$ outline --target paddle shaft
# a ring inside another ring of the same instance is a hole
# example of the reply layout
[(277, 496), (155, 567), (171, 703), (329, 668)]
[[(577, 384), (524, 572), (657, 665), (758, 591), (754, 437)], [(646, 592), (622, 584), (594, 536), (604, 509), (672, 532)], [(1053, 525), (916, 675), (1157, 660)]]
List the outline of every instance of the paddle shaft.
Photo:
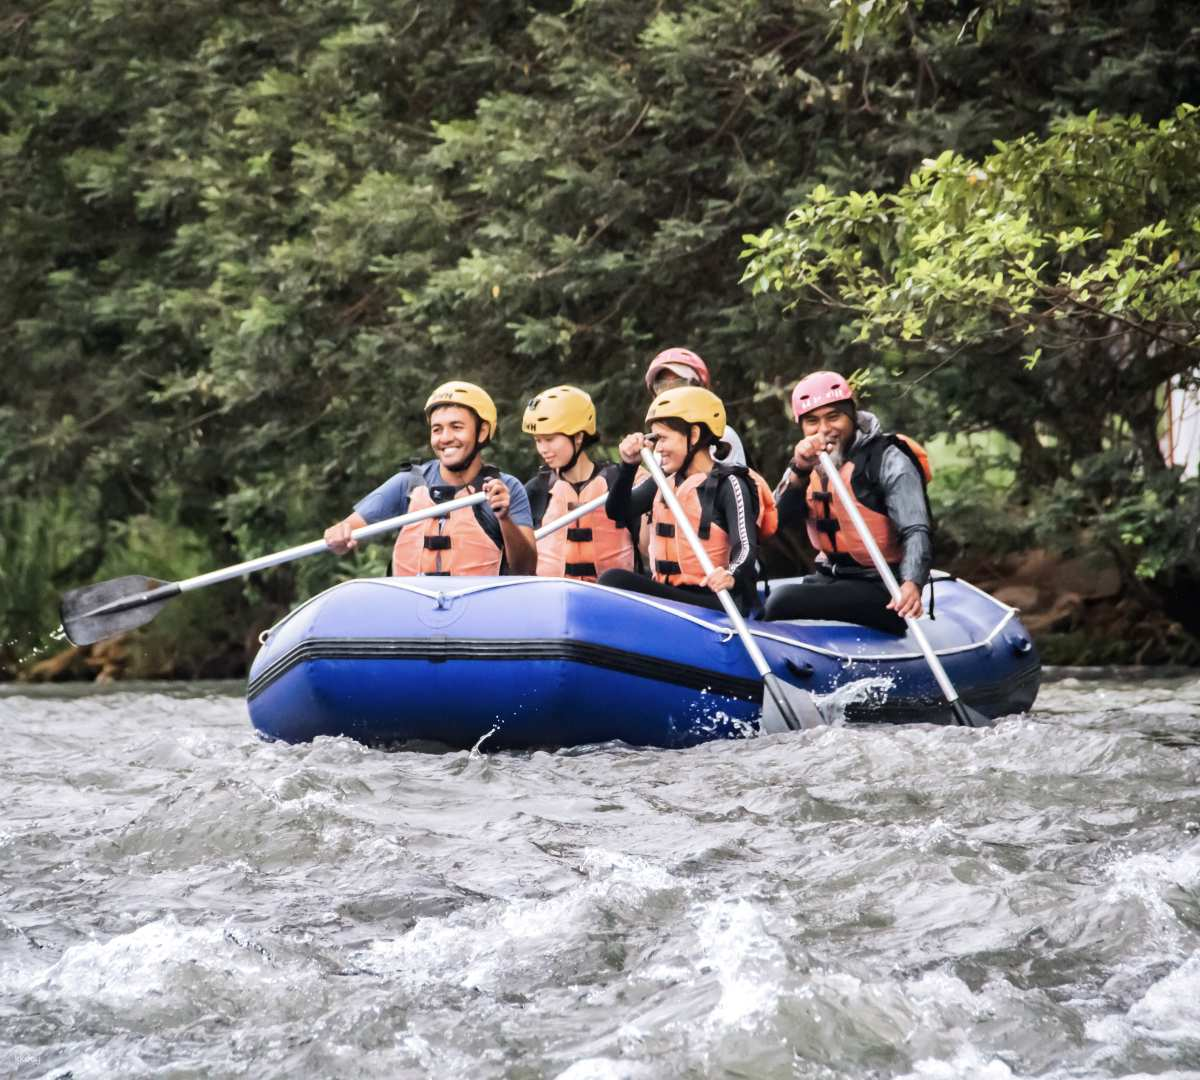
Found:
[[(819, 453), (819, 461), (844, 508), (848, 512), (861, 540), (868, 551), (876, 569), (894, 601), (901, 600), (900, 586), (870, 531), (844, 481), (827, 453), (823, 451)], [(947, 701), (952, 705), (957, 702), (959, 696), (916, 619), (905, 616), (905, 622), (917, 641)]]
[[(326, 542), (322, 539), (249, 560), (221, 569), (176, 582), (164, 584), (154, 589), (120, 599), (88, 613), (89, 617), (119, 612), (163, 600), (187, 591), (192, 591), (329, 550)], [(395, 530), (409, 524), (446, 514), (458, 509), (479, 504), (487, 499), (486, 493), (479, 492), (363, 526), (350, 533), (353, 540), (363, 540)]]
[[(662, 469), (650, 450), (644, 448), (640, 451), (642, 460), (675, 518), (677, 528), (681, 531), (706, 574), (711, 574), (715, 568)], [(742, 615), (728, 590), (718, 590), (716, 594), (735, 629), (760, 676), (772, 674), (769, 664), (751, 635)]]
[(573, 510), (549, 523), (543, 525), (534, 532), (535, 540), (539, 540), (578, 520), (589, 513), (603, 506), (607, 500), (607, 494), (597, 497), (577, 507)]

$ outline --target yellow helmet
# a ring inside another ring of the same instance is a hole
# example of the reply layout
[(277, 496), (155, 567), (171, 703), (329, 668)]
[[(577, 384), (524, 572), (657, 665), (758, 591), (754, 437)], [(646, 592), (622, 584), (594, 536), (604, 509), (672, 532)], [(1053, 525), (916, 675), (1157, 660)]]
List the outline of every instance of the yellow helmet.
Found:
[(492, 398), (480, 386), (464, 381), (449, 381), (436, 388), (430, 395), (424, 406), (424, 411), (427, 419), (435, 407), (442, 405), (459, 405), (474, 411), (481, 421), (486, 421), (490, 425), (491, 435), (495, 435), (497, 424), (497, 410)]
[(646, 416), (646, 422), (674, 418), (693, 424), (705, 424), (715, 438), (719, 439), (723, 436), (726, 426), (726, 412), (722, 401), (708, 389), (696, 386), (680, 386), (663, 392), (654, 399)]
[(525, 433), (531, 435), (546, 435), (561, 434), (569, 436), (582, 432), (591, 435), (596, 434), (596, 417), (594, 405), (589, 395), (577, 387), (562, 385), (543, 391), (529, 402), (524, 413), (522, 427)]

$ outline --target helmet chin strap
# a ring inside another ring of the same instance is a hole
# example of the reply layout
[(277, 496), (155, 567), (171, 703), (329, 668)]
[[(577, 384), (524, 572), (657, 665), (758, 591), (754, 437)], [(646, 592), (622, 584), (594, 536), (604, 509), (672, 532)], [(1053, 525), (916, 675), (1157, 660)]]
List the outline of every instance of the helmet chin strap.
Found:
[(691, 439), (689, 427), (688, 442), (688, 450), (677, 474), (682, 478), (686, 478), (691, 464), (696, 454), (700, 449), (698, 441), (694, 445)]
[[(566, 465), (557, 471), (558, 475), (562, 477), (572, 469), (576, 463), (583, 450), (584, 440), (581, 438), (575, 449), (573, 454)], [(574, 446), (574, 436), (571, 436), (572, 442)]]

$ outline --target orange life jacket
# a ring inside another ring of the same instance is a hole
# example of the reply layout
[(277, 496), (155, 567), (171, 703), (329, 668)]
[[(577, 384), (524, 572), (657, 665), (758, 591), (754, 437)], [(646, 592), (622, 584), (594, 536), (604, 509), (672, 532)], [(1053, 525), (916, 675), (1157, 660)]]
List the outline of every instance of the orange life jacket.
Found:
[(773, 491), (764, 478), (753, 469), (747, 469), (747, 476), (753, 483), (757, 498), (757, 510), (756, 525), (760, 541), (774, 535), (778, 530), (779, 515)]
[[(609, 519), (602, 506), (573, 523), (537, 540), (538, 558), (537, 572), (539, 576), (564, 576), (593, 582), (606, 570), (615, 568), (632, 570), (634, 566), (634, 545), (629, 529)], [(607, 493), (614, 469), (598, 469), (578, 491), (567, 481), (557, 477), (552, 485), (542, 521), (547, 524), (565, 515), (580, 505)]]
[[(715, 463), (713, 472), (709, 476), (718, 476), (724, 474), (742, 475), (751, 482), (756, 500), (755, 507), (756, 526), (759, 541), (775, 535), (778, 530), (779, 515), (774, 493), (765, 479), (756, 471), (747, 467)], [(635, 488), (650, 477), (644, 468), (639, 467), (634, 480)], [(711, 495), (715, 497), (716, 483), (710, 486)]]
[[(685, 538), (678, 536), (674, 517), (659, 491), (652, 504), (651, 519), (650, 554), (654, 580), (671, 585), (700, 585), (707, 575)], [(701, 490), (712, 474), (698, 473), (685, 478), (675, 489), (675, 494), (714, 566), (723, 567), (728, 565), (731, 549), (727, 532), (713, 521), (711, 503), (706, 511), (705, 501), (701, 497)]]
[[(864, 449), (853, 449), (838, 471), (888, 565), (897, 565), (904, 554), (898, 530), (886, 512), (886, 502), (878, 476), (882, 455), (891, 445), (901, 449), (917, 467), (924, 485), (933, 477), (927, 453), (921, 445), (907, 436), (896, 434), (879, 436), (868, 443)], [(872, 557), (860, 538), (848, 511), (819, 467), (810, 474), (806, 497), (808, 507), (807, 532), (812, 545), (832, 560), (844, 555), (863, 567), (873, 568)]]
[[(503, 548), (483, 527), (477, 514), (478, 506), (455, 509), (448, 514), (412, 523), (402, 528), (394, 544), (392, 559), (392, 573), (397, 576), (433, 575), (492, 576), (502, 573)], [(497, 469), (485, 466), (470, 485), (459, 487), (439, 487), (431, 491), (422, 473), (414, 468), (409, 489), (409, 511), (420, 510), (477, 490), (485, 480), (500, 475)]]

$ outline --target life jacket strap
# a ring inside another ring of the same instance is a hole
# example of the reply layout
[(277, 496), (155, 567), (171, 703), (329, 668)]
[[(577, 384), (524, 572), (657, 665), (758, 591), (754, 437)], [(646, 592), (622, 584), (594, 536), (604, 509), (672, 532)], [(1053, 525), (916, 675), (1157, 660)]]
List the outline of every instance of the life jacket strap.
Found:
[(814, 527), (820, 532), (827, 534), (831, 537), (840, 530), (840, 522), (835, 518), (818, 518), (813, 523)]
[(700, 517), (697, 527), (697, 536), (702, 540), (707, 540), (711, 534), (711, 527), (714, 517), (717, 493), (722, 477), (722, 471), (718, 468), (713, 468), (700, 487), (698, 494), (701, 510)]
[(423, 542), (425, 549), (435, 551), (447, 551), (451, 549), (452, 545), (452, 538), (448, 535), (426, 535)]
[(655, 532), (656, 536), (667, 538), (674, 538), (676, 534), (676, 527), (673, 523), (663, 522), (656, 523)]
[(681, 574), (681, 567), (679, 563), (675, 561), (655, 560), (655, 568), (656, 572), (665, 576), (675, 576)]
[(594, 562), (578, 563), (571, 563), (567, 562), (564, 567), (565, 576), (570, 577), (598, 577)]
[(579, 543), (584, 542), (591, 542), (593, 539), (593, 530), (589, 527), (582, 528), (568, 527), (566, 534), (567, 541)]

